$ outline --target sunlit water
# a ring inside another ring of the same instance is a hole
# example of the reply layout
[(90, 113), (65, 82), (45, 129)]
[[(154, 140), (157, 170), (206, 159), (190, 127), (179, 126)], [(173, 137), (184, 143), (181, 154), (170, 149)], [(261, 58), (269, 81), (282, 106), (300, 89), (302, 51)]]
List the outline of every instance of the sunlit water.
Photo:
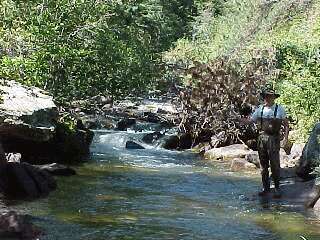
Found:
[(16, 208), (25, 210), (33, 216), (33, 222), (42, 228), (47, 234), (40, 239), (51, 240), (89, 239), (94, 240), (117, 239), (156, 239), (233, 240), (245, 240), (258, 239), (269, 240), (320, 239), (320, 226), (313, 214), (285, 204), (268, 204), (259, 202), (255, 194), (259, 187), (259, 180), (257, 175), (253, 176), (232, 173), (221, 165), (209, 165), (193, 153), (170, 151), (150, 147), (144, 150), (127, 150), (123, 147), (128, 139), (139, 139), (143, 134), (100, 131), (96, 133), (95, 139), (92, 147), (93, 156), (91, 161), (77, 168), (78, 176), (58, 178), (58, 189), (47, 198), (33, 202), (17, 204)]

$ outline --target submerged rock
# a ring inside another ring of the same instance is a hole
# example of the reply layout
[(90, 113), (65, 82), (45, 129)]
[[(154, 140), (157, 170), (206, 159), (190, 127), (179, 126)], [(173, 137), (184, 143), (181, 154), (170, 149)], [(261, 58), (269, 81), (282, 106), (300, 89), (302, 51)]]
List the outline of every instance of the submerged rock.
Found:
[(21, 214), (18, 213), (14, 211), (7, 211), (9, 212), (0, 213), (0, 238), (7, 238), (20, 239), (29, 240), (38, 239), (39, 236), (43, 234), (41, 230), (30, 223), (28, 216)]
[(128, 149), (145, 149), (145, 147), (144, 147), (138, 143), (133, 141), (127, 141), (126, 144), (125, 148), (126, 147)]
[(60, 164), (54, 163), (51, 164), (39, 165), (34, 166), (42, 170), (44, 170), (51, 174), (51, 175), (58, 176), (69, 176), (77, 174), (75, 170), (71, 168)]

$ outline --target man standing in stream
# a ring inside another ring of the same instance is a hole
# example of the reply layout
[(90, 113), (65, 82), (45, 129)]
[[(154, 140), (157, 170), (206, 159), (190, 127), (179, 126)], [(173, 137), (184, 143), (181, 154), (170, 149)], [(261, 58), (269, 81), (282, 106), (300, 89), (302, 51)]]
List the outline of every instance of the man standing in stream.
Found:
[(249, 122), (253, 122), (257, 124), (259, 132), (258, 143), (258, 150), (261, 170), (263, 189), (259, 192), (259, 196), (265, 196), (270, 192), (269, 167), (271, 167), (272, 177), (274, 184), (274, 198), (281, 198), (280, 183), (280, 131), (282, 124), (284, 127), (284, 138), (283, 145), (288, 141), (289, 126), (284, 107), (275, 103), (275, 99), (279, 97), (280, 95), (276, 93), (274, 89), (267, 85), (262, 91), (261, 95), (264, 103), (256, 109), (249, 120)]

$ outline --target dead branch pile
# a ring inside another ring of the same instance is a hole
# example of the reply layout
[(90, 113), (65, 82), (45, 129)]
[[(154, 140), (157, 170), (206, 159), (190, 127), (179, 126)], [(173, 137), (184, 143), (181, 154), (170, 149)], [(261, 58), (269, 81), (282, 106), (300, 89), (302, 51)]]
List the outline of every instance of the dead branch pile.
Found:
[(203, 142), (210, 142), (211, 147), (221, 146), (245, 141), (254, 138), (255, 131), (252, 127), (244, 126), (240, 122), (240, 117), (247, 116), (251, 113), (252, 106), (256, 106), (259, 102), (259, 88), (264, 85), (268, 79), (276, 73), (274, 51), (272, 50), (255, 51), (252, 55), (251, 60), (246, 63), (241, 63), (238, 61), (225, 58), (217, 60), (209, 64), (194, 63), (194, 65), (185, 71), (185, 75), (190, 77), (190, 81), (187, 86), (180, 94), (180, 99), (182, 106), (181, 122), (179, 128), (180, 132), (191, 134), (193, 138), (193, 145)]

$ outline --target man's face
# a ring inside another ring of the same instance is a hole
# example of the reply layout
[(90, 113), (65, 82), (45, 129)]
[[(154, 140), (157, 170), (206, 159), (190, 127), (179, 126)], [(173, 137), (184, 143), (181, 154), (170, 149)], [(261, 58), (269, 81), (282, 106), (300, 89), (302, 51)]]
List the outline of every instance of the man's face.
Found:
[(275, 95), (271, 94), (266, 94), (264, 100), (265, 103), (268, 104), (272, 104), (272, 106), (275, 100)]

